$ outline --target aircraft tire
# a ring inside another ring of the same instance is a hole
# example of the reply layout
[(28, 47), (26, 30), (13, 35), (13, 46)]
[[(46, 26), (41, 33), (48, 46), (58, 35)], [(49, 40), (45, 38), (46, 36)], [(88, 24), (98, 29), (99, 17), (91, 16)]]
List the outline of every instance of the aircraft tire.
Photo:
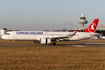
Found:
[(53, 45), (56, 45), (55, 41), (54, 43), (53, 41)]

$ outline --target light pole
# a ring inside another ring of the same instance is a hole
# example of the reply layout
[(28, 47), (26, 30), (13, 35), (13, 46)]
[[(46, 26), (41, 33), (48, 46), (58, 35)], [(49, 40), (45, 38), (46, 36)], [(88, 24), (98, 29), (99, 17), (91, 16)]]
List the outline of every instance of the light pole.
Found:
[(70, 31), (71, 29), (71, 27), (69, 27), (73, 25), (67, 21), (67, 32), (69, 28)]

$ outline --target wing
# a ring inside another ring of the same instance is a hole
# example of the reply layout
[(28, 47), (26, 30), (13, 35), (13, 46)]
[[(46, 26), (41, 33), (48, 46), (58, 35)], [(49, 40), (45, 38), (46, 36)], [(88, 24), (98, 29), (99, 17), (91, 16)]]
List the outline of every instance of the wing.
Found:
[(54, 39), (59, 39), (70, 38), (74, 36), (77, 32), (79, 30), (76, 30), (73, 34), (69, 34), (65, 36), (53, 37), (49, 37), (47, 38)]

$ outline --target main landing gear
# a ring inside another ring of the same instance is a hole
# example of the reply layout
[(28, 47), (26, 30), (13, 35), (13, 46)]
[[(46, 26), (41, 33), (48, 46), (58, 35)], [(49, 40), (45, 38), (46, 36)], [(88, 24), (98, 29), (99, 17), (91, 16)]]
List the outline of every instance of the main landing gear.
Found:
[(54, 43), (53, 41), (53, 45), (56, 45), (55, 41)]

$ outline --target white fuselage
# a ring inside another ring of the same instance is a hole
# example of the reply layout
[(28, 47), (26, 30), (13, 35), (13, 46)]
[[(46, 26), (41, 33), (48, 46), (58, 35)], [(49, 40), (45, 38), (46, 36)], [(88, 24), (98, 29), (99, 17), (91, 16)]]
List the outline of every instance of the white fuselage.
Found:
[(88, 39), (93, 37), (98, 33), (91, 33), (81, 32), (77, 32), (76, 35), (72, 36), (74, 37), (69, 38), (69, 40), (77, 40)]
[(40, 40), (42, 38), (47, 38), (54, 39), (52, 38), (61, 39), (76, 40), (87, 39), (93, 37), (97, 35), (97, 33), (91, 33), (81, 32), (77, 32), (76, 35), (72, 36), (70, 35), (73, 35), (74, 32), (50, 32), (36, 31), (10, 31), (12, 32), (7, 32), (7, 34), (6, 35), (2, 35), (2, 37), (0, 38), (7, 40)]
[(50, 32), (36, 31), (10, 31), (12, 32), (7, 32), (7, 34), (2, 36), (3, 39), (12, 40), (40, 40), (40, 38), (56, 38), (65, 37), (74, 33), (69, 34), (71, 33), (67, 32)]

